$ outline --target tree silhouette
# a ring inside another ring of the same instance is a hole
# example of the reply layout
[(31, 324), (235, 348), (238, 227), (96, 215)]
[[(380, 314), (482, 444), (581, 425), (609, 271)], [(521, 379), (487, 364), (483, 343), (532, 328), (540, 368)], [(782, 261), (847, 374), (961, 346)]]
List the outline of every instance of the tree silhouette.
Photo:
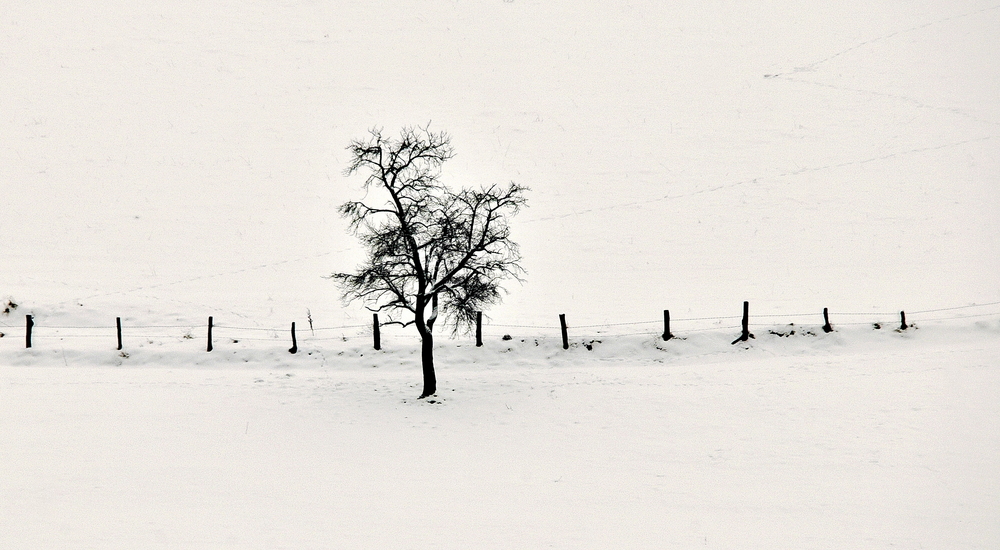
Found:
[(439, 317), (456, 331), (474, 326), (477, 311), (500, 301), (503, 290), (501, 283), (508, 279), (522, 280), (518, 246), (510, 238), (509, 219), (525, 205), (527, 188), (513, 183), (454, 191), (440, 181), (440, 167), (455, 155), (446, 132), (432, 132), (427, 128), (403, 128), (398, 139), (383, 137), (381, 129), (371, 129), (367, 138), (350, 143), (351, 161), (344, 175), (366, 174), (365, 191), (380, 198), (377, 202), (348, 201), (339, 210), (350, 223), (350, 229), (367, 249), (367, 258), (355, 273), (336, 273), (331, 276), (341, 285), (344, 301), (362, 300), (371, 312), (389, 311), (389, 324), (414, 325), (421, 338), (421, 355), (424, 384), (420, 399), (437, 392), (433, 358), (433, 330)]

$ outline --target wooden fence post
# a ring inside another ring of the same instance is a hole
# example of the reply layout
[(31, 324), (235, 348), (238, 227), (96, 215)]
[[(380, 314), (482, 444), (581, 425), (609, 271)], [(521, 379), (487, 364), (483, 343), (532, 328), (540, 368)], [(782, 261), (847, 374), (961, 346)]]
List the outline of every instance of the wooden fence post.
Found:
[(901, 321), (900, 330), (905, 330), (908, 328), (906, 322), (905, 313), (904, 311), (900, 311), (900, 315)]
[(675, 337), (671, 332), (670, 327), (670, 317), (669, 310), (663, 310), (664, 327), (664, 331), (662, 337), (663, 341), (667, 341)]
[(292, 355), (298, 352), (296, 336), (295, 322), (291, 322), (291, 327), (292, 347), (288, 350)]
[(117, 340), (117, 350), (122, 350), (123, 348), (122, 335), (122, 331), (121, 318), (116, 316)]
[(824, 308), (823, 311), (824, 324), (822, 328), (824, 332), (828, 333), (833, 331), (832, 325), (830, 324), (829, 317), (828, 308)]
[(208, 322), (207, 347), (207, 352), (213, 351), (213, 339), (212, 335), (213, 327), (213, 317), (209, 315)]
[(381, 350), (380, 339), (380, 326), (377, 313), (373, 313), (373, 328), (374, 350)]
[(742, 328), (742, 335), (731, 343), (734, 345), (740, 342), (744, 342), (751, 338), (755, 338), (754, 335), (749, 332), (749, 320), (748, 316), (749, 310), (749, 305), (748, 301), (744, 301), (743, 307)]
[(483, 344), (482, 339), (482, 312), (477, 312), (476, 317), (476, 346), (480, 348)]
[(559, 316), (561, 328), (561, 332), (563, 349), (568, 349), (569, 345), (568, 340), (568, 334), (566, 322), (565, 314), (560, 314)]
[(32, 348), (32, 329), (34, 324), (33, 319), (31, 315), (26, 315), (26, 348)]

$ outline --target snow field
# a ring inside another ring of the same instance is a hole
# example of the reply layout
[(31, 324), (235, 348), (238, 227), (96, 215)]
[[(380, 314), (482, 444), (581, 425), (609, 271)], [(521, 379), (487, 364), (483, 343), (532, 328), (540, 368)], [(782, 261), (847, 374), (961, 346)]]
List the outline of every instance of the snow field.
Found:
[(444, 166), (444, 179), (454, 185), (515, 182), (531, 187), (530, 206), (511, 224), (529, 276), (494, 313), (497, 319), (537, 324), (560, 312), (583, 324), (655, 317), (662, 307), (703, 318), (745, 300), (776, 312), (825, 307), (859, 310), (924, 309), (1000, 300), (1000, 217), (997, 212), (999, 57), (993, 44), (1000, 18), (997, 4), (980, 0), (900, 2), (855, 0), (822, 7), (784, 0), (734, 6), (696, 2), (583, 2), (562, 7), (532, 0), (365, 4), (182, 2), (124, 7), (116, 0), (96, 0), (52, 9), (22, 0), (12, 0), (1, 22), (0, 132), (9, 137), (0, 151), (0, 233), (4, 242), (0, 293), (46, 305), (81, 303), (127, 316), (146, 308), (192, 315), (218, 307), (280, 325), (307, 309), (333, 325), (367, 322), (362, 308), (341, 308), (327, 274), (356, 266), (362, 252), (336, 213), (337, 204), (363, 196), (358, 179), (343, 178), (347, 144), (373, 127), (428, 123), (453, 135), (457, 156)]
[[(22, 304), (0, 327), (0, 548), (1000, 548), (1000, 460), (997, 309), (909, 319), (921, 328), (895, 333), (895, 314), (833, 319), (834, 334), (820, 333), (818, 311), (909, 312), (1000, 301), (998, 5), (988, 1), (846, 1), (824, 6), (809, 3), (599, 2), (207, 2), (135, 3), (95, 0), (63, 5), (7, 0), (0, 16), (0, 296)], [(445, 180), (458, 186), (513, 181), (531, 187), (530, 207), (511, 224), (529, 275), (491, 315), (493, 326), (484, 347), (438, 338), (440, 393), (433, 401), (414, 401), (420, 378), (413, 335), (384, 329), (382, 353), (370, 350), (369, 312), (339, 304), (327, 273), (350, 270), (362, 255), (335, 206), (360, 196), (359, 181), (342, 178), (346, 145), (367, 129), (427, 123), (452, 134), (458, 155), (445, 166)], [(658, 319), (664, 307), (677, 319), (735, 315), (736, 319), (672, 327), (678, 340), (659, 342), (656, 326), (592, 326)], [(755, 341), (733, 347), (741, 301), (750, 300)], [(36, 315), (35, 349), (23, 349), (24, 313)], [(572, 348), (559, 348), (557, 314), (568, 314)], [(114, 349), (114, 317), (125, 322), (125, 355)], [(287, 324), (297, 320), (301, 352), (290, 356)], [(205, 353), (204, 323), (215, 316), (215, 352)], [(817, 334), (778, 338), (790, 322)], [(805, 319), (762, 318), (793, 311), (816, 311)], [(321, 327), (348, 327), (308, 334), (307, 310)]]
[(1000, 406), (994, 397), (999, 386), (1000, 327), (995, 320), (960, 326), (931, 326), (900, 333), (859, 326), (834, 333), (782, 338), (765, 333), (746, 346), (729, 346), (729, 332), (708, 332), (669, 343), (639, 336), (606, 339), (589, 351), (579, 343), (564, 352), (557, 340), (490, 341), (483, 347), (444, 341), (438, 347), (440, 391), (433, 400), (418, 401), (419, 359), (415, 346), (370, 350), (360, 344), (339, 354), (307, 347), (296, 357), (281, 351), (242, 350), (249, 363), (228, 361), (224, 350), (151, 361), (161, 368), (99, 365), (87, 354), (60, 356), (38, 349), (17, 352), (32, 365), (0, 367), (0, 462), (6, 471), (0, 482), (0, 546), (27, 548), (610, 548), (991, 548), (1000, 538), (995, 518), (1000, 505)]

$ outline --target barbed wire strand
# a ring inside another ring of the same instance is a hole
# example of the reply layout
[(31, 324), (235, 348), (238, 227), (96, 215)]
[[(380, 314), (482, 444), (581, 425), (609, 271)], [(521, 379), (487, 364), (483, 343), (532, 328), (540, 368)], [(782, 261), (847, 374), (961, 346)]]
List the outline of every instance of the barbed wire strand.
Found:
[(983, 304), (972, 304), (963, 306), (959, 306), (926, 310), (916, 311), (910, 312), (913, 314), (929, 313), (934, 312), (947, 311), (963, 309), (967, 309), (981, 307), (986, 307), (996, 305), (1000, 305), (1000, 301), (996, 301), (998, 302), (994, 302)]
[[(78, 325), (47, 325), (35, 323), (33, 330), (114, 330), (117, 326), (103, 325), (86, 326)], [(582, 325), (567, 324), (567, 329), (580, 329), (659, 324), (662, 320), (616, 323), (606, 323)], [(122, 325), (123, 332), (129, 329), (161, 328), (184, 329), (189, 330), (207, 327), (203, 324), (167, 325)], [(273, 332), (277, 333), (289, 331), (290, 327), (271, 328), (265, 327), (244, 327), (229, 325), (213, 325), (213, 329)], [(522, 325), (500, 324), (483, 324), (484, 327), (556, 330), (562, 328), (555, 325)], [(347, 325), (335, 327), (298, 328), (297, 332), (312, 332), (358, 328), (370, 328), (371, 325)], [(1000, 304), (999, 302), (988, 304), (916, 311), (906, 314), (911, 316), (926, 313), (964, 309)], [(742, 318), (739, 316), (720, 317), (681, 318), (672, 319), (672, 322), (705, 321), (721, 321)], [(781, 318), (814, 317), (820, 314), (761, 314), (751, 316), (751, 318)], [(982, 314), (939, 317), (924, 320), (953, 320), (994, 315), (1000, 315), (1000, 311)], [(883, 313), (833, 313), (829, 315), (869, 315), (873, 317), (897, 317), (899, 312)], [(3, 327), (13, 331), (25, 331), (23, 326), (8, 325)], [(770, 326), (765, 323), (749, 323), (754, 326)], [(711, 327), (705, 330), (712, 330), (726, 327)], [(866, 321), (854, 324), (867, 324)], [(852, 323), (837, 323), (844, 325)]]
[(922, 322), (936, 321), (941, 320), (954, 320), (974, 318), (993, 316), (1000, 316), (1000, 312), (996, 312), (992, 313), (986, 313), (982, 314), (970, 315), (955, 317), (944, 317), (925, 319), (916, 319)]
[[(205, 328), (205, 324), (179, 324), (175, 325), (122, 325), (122, 331), (130, 338), (146, 339), (201, 339), (190, 334), (195, 328)], [(99, 330), (110, 331), (118, 327), (107, 325), (84, 326), (80, 325), (46, 325), (35, 323), (33, 338), (45, 339), (86, 338), (110, 338), (110, 334), (94, 334), (62, 333), (58, 331)], [(910, 320), (923, 322), (955, 320), (1000, 316), (1000, 311), (975, 314), (920, 318), (921, 314), (949, 311), (956, 311), (1000, 305), (1000, 301), (986, 303), (913, 311), (908, 314)], [(573, 338), (602, 337), (615, 337), (639, 335), (655, 335), (659, 332), (649, 331), (624, 333), (596, 331), (586, 333), (586, 329), (596, 329), (655, 324), (659, 324), (661, 320), (579, 325), (567, 325), (569, 330), (585, 330), (584, 334), (575, 334)], [(299, 338), (305, 342), (314, 341), (353, 340), (370, 336), (342, 334), (338, 336), (318, 337), (313, 334), (318, 331), (370, 328), (369, 324), (302, 328)], [(270, 332), (275, 335), (266, 339), (225, 334), (219, 337), (235, 340), (262, 341), (279, 341), (287, 338), (278, 335), (291, 328), (243, 327), (232, 325), (213, 325), (213, 328), (229, 331), (241, 331)], [(834, 326), (887, 325), (892, 322), (884, 318), (895, 318), (898, 312), (835, 312), (830, 316), (867, 316), (875, 318), (871, 321), (831, 322)], [(555, 325), (484, 324), (484, 328), (512, 328), (553, 331), (562, 328)], [(130, 334), (128, 330), (149, 328), (184, 329), (188, 334)], [(739, 329), (740, 325), (729, 325), (695, 328), (678, 328), (680, 334)], [(713, 321), (717, 322), (742, 318), (739, 316), (676, 318), (672, 322)], [(796, 314), (761, 314), (750, 317), (754, 318), (795, 318), (804, 317), (815, 318), (820, 313), (800, 313)], [(6, 325), (1, 325), (7, 332), (4, 336), (15, 338), (26, 335), (26, 328), (22, 325)], [(557, 338), (549, 335), (517, 335), (518, 338), (544, 339)], [(749, 323), (758, 328), (776, 325), (769, 323)], [(486, 333), (485, 336), (499, 337), (500, 333)], [(51, 329), (57, 334), (45, 333)]]

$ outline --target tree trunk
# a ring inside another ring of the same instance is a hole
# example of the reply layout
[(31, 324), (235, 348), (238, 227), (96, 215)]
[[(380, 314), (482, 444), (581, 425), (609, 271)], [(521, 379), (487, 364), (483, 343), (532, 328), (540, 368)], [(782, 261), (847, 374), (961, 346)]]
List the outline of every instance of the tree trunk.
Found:
[(436, 378), (433, 361), (433, 335), (428, 331), (421, 335), (421, 341), (422, 353), (421, 353), (424, 387), (422, 393), (419, 398), (422, 399), (430, 396), (436, 393)]
[(436, 294), (430, 299), (432, 310), (430, 319), (425, 320), (426, 305), (428, 301), (424, 294), (424, 287), (422, 284), (416, 299), (415, 318), (415, 325), (421, 338), (421, 354), (424, 388), (418, 399), (423, 399), (436, 393), (436, 379), (433, 362), (433, 342), (432, 329), (437, 316), (437, 298)]

